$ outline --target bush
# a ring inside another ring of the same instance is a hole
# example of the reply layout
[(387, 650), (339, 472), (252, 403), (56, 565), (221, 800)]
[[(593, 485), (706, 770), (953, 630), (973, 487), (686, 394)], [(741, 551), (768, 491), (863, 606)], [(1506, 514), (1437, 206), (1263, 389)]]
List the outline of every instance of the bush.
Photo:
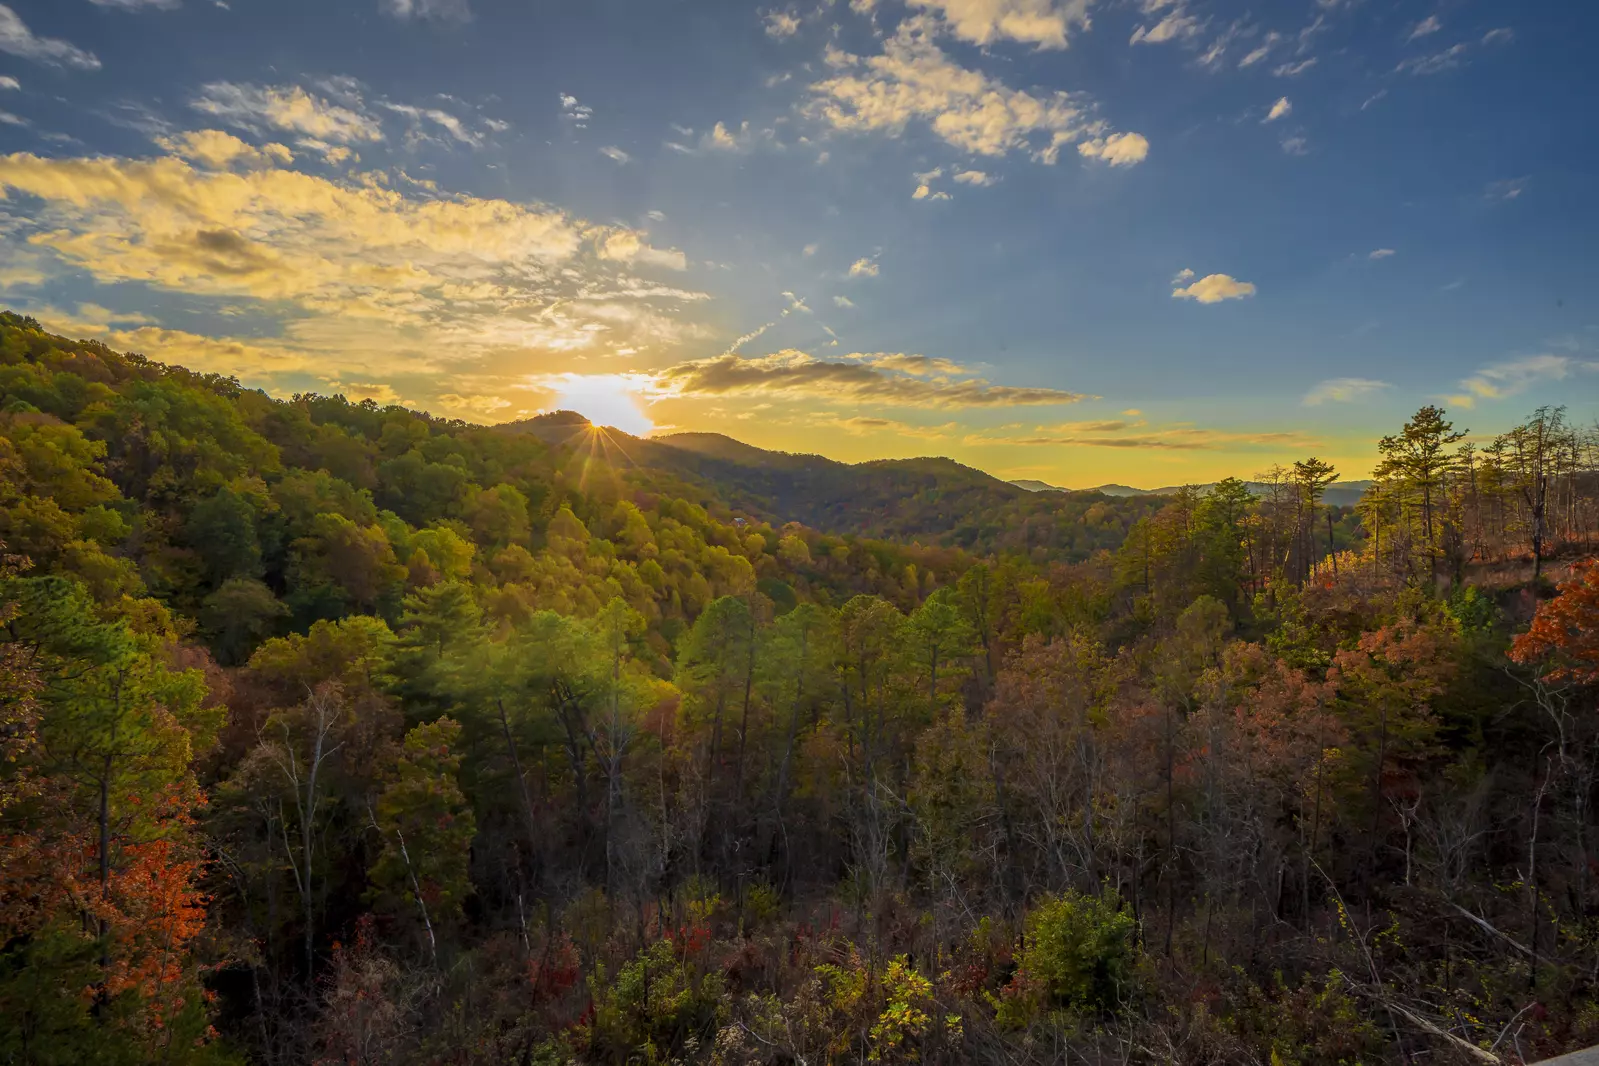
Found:
[(1093, 897), (1070, 891), (1064, 895), (1046, 898), (1027, 916), (1017, 972), (1000, 1000), (998, 1018), (1001, 1025), (1022, 1027), (1034, 1020), (1041, 1011), (1063, 1011), (1075, 1014), (1103, 1014), (1118, 1011), (1132, 997), (1137, 956), (1134, 919), (1115, 896)]

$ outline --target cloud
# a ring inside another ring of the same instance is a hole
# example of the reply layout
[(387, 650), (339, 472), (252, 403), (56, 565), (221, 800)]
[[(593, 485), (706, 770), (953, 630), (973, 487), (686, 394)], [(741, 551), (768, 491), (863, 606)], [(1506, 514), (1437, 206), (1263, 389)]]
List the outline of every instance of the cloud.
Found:
[(1437, 32), (1442, 28), (1442, 23), (1436, 15), (1431, 15), (1417, 23), (1408, 36), (1407, 41), (1414, 41), (1420, 38), (1428, 36)]
[(1195, 272), (1191, 269), (1185, 268), (1176, 273), (1171, 281), (1174, 286), (1195, 277)]
[(143, 9), (164, 10), (175, 9), (180, 6), (182, 0), (90, 0), (94, 4), (100, 7), (134, 11)]
[(1564, 380), (1576, 374), (1599, 372), (1599, 361), (1582, 361), (1567, 356), (1539, 354), (1488, 365), (1459, 383), (1459, 393), (1445, 397), (1445, 402), (1453, 406), (1471, 409), (1480, 400), (1494, 400), (1512, 397), (1539, 385)]
[(1105, 138), (1110, 132), (1106, 124), (1093, 116), (1093, 104), (1081, 95), (1057, 92), (1042, 97), (1009, 88), (979, 72), (957, 65), (933, 42), (930, 21), (922, 17), (905, 20), (885, 43), (882, 54), (864, 58), (833, 50), (829, 64), (844, 72), (811, 85), (813, 100), (808, 110), (837, 130), (852, 132), (871, 131), (899, 137), (911, 122), (924, 123), (941, 139), (965, 152), (996, 157), (1015, 151), (1029, 151), (1037, 162), (1054, 163), (1061, 146), (1086, 138)]
[(20, 90), (20, 83), (16, 78), (8, 76), (0, 76), (0, 91), (13, 91)]
[(468, 129), (462, 121), (454, 115), (437, 108), (429, 109), (387, 102), (381, 105), (388, 110), (411, 119), (413, 123), (419, 124), (424, 121), (437, 125), (445, 131), (456, 141), (474, 147), (480, 147), (484, 141), (482, 135)]
[(846, 296), (840, 295), (835, 295), (832, 299), (834, 304), (838, 307), (848, 309), (856, 306), (854, 302)]
[(626, 164), (631, 161), (631, 156), (626, 152), (618, 147), (614, 146), (604, 146), (599, 149), (599, 153), (619, 164)]
[(465, 21), (471, 19), (471, 11), (467, 0), (380, 0), (380, 7), (385, 13), (402, 20), (415, 19), (425, 19)]
[(767, 14), (764, 19), (766, 34), (774, 38), (783, 38), (794, 35), (800, 28), (800, 20), (790, 13), (773, 11)]
[(1085, 141), (1078, 144), (1078, 153), (1087, 158), (1098, 159), (1112, 166), (1131, 166), (1143, 161), (1148, 155), (1149, 143), (1145, 137), (1136, 133), (1122, 133)]
[(1315, 66), (1318, 61), (1316, 57), (1312, 57), (1298, 62), (1290, 62), (1282, 64), (1272, 71), (1273, 75), (1277, 77), (1296, 77)]
[(977, 186), (989, 186), (995, 184), (999, 179), (979, 170), (971, 169), (956, 172), (952, 179), (959, 183)]
[(1509, 43), (1515, 39), (1515, 33), (1511, 28), (1503, 27), (1489, 30), (1483, 37), (1480, 43), (1487, 45)]
[(1239, 69), (1246, 69), (1266, 59), (1281, 40), (1281, 36), (1275, 32), (1269, 32), (1260, 45), (1249, 52), (1238, 63)]
[(600, 258), (614, 261), (652, 265), (681, 271), (687, 268), (686, 254), (676, 249), (656, 249), (647, 244), (639, 233), (629, 230), (619, 230), (606, 237), (600, 247)]
[(376, 120), (365, 114), (312, 94), (299, 87), (259, 87), (254, 85), (217, 82), (205, 85), (190, 105), (195, 110), (220, 119), (231, 125), (254, 132), (270, 128), (302, 134), (319, 141), (343, 144), (381, 141), (384, 135)]
[(28, 127), (30, 124), (26, 119), (6, 111), (0, 110), (0, 125), (8, 125), (18, 127)]
[(1434, 75), (1460, 67), (1470, 47), (1464, 43), (1459, 43), (1444, 51), (1431, 55), (1411, 58), (1403, 61), (1396, 67), (1396, 71), (1421, 76)]
[(1371, 379), (1352, 377), (1343, 377), (1324, 380), (1318, 383), (1307, 392), (1302, 400), (1303, 406), (1319, 406), (1328, 402), (1352, 402), (1364, 399), (1390, 387), (1388, 383)]
[(1269, 123), (1292, 113), (1292, 105), (1287, 97), (1281, 97), (1273, 105), (1263, 121)]
[(157, 143), (168, 151), (210, 169), (220, 169), (236, 165), (260, 166), (285, 165), (293, 162), (293, 153), (284, 145), (272, 143), (257, 148), (226, 132), (214, 130), (191, 131), (177, 136), (157, 138)]
[(966, 442), (1042, 447), (1089, 447), (1136, 450), (1177, 451), (1219, 450), (1224, 451), (1266, 451), (1313, 448), (1319, 445), (1319, 441), (1297, 432), (1243, 432), (1214, 430), (1181, 423), (1158, 429), (1128, 434), (1123, 430), (1144, 428), (1147, 423), (1106, 421), (1040, 427), (1038, 435), (1015, 438), (974, 437)]
[[(1211, 304), (1253, 296), (1257, 290), (1253, 283), (1241, 282), (1226, 274), (1212, 274), (1193, 282), (1185, 287), (1174, 288), (1172, 298), (1191, 299), (1203, 304)], [(1194, 275), (1190, 272), (1179, 275), (1179, 280), (1186, 280)]]
[(93, 53), (79, 48), (62, 39), (35, 36), (17, 14), (8, 5), (0, 4), (0, 51), (23, 58), (46, 64), (90, 71), (101, 69), (101, 62)]
[(764, 140), (770, 142), (775, 135), (772, 129), (754, 130), (749, 122), (745, 121), (736, 129), (729, 129), (724, 122), (717, 122), (712, 129), (700, 139), (700, 147), (707, 150), (729, 152), (743, 152), (753, 149), (757, 142)]
[(1060, 49), (1068, 46), (1070, 33), (1077, 27), (1088, 28), (1090, 0), (907, 0), (907, 6), (929, 10), (938, 16), (947, 32), (963, 40), (980, 45), (987, 45), (1001, 39), (1007, 39), (1048, 49)]
[(1308, 141), (1304, 137), (1296, 136), (1285, 138), (1281, 143), (1282, 150), (1287, 154), (1297, 156), (1308, 155), (1309, 149)]
[(802, 249), (802, 255), (806, 257), (810, 257), (815, 255), (819, 247), (818, 243), (812, 243), (805, 245)]
[[(465, 396), (465, 377), (490, 376), (485, 392), (522, 378), (536, 359), (615, 350), (656, 351), (667, 357), (711, 334), (688, 308), (704, 296), (638, 278), (635, 267), (686, 267), (683, 252), (653, 248), (639, 231), (591, 223), (542, 205), (394, 187), (372, 173), (336, 180), (287, 168), (272, 147), (253, 148), (214, 130), (169, 139), (168, 155), (151, 158), (43, 158), (25, 153), (0, 156), (0, 194), (21, 220), (0, 237), (0, 262), (26, 251), (53, 277), (86, 274), (102, 285), (130, 284), (185, 295), (197, 305), (279, 322), (280, 336), (247, 341), (254, 355), (228, 371), (279, 382), (283, 373), (356, 375), (364, 380), (406, 372), (449, 375), (451, 387)], [(163, 335), (138, 339), (141, 351), (191, 364), (191, 344)], [(259, 351), (280, 353), (269, 363)]]
[(884, 355), (858, 355), (842, 360), (821, 360), (799, 351), (789, 350), (758, 358), (729, 355), (681, 363), (656, 373), (654, 387), (662, 395), (678, 397), (762, 396), (874, 404), (927, 409), (947, 409), (1066, 405), (1084, 399), (1083, 395), (1056, 389), (992, 385), (979, 377), (956, 380), (924, 377), (892, 368)]
[(849, 269), (848, 273), (850, 277), (876, 277), (880, 274), (878, 265), (874, 260), (864, 257), (854, 262)]
[(581, 104), (576, 97), (565, 93), (559, 93), (562, 120), (572, 122), (576, 128), (586, 128), (586, 124), (592, 116), (593, 112), (591, 107)]
[(1368, 258), (1372, 260), (1379, 260), (1391, 257), (1397, 254), (1395, 250), (1390, 248), (1378, 248), (1369, 253)]
[(1139, 26), (1131, 36), (1129, 43), (1134, 45), (1142, 43), (1155, 44), (1195, 37), (1202, 29), (1197, 19), (1187, 13), (1179, 3), (1175, 8), (1152, 27)]
[(1498, 201), (1507, 201), (1519, 198), (1526, 189), (1530, 181), (1530, 177), (1525, 176), (1519, 178), (1497, 181), (1489, 183), (1485, 190), (1484, 195), (1486, 199)]

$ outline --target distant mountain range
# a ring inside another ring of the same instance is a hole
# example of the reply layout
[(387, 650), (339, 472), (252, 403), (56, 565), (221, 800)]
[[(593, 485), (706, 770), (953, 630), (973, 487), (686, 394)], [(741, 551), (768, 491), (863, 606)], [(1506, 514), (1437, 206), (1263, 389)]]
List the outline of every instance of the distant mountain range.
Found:
[(718, 502), (735, 513), (778, 524), (793, 521), (826, 532), (963, 547), (980, 551), (1025, 551), (1045, 558), (1082, 559), (1101, 549), (1117, 547), (1136, 518), (1159, 509), (1159, 499), (1059, 490), (1037, 493), (944, 457), (845, 463), (815, 455), (763, 450), (718, 433), (674, 433), (642, 439), (613, 429), (594, 429), (582, 414), (560, 411), (497, 427), (500, 432), (533, 434), (552, 446), (569, 449), (590, 477), (597, 470), (635, 471), (675, 495)]
[[(1050, 485), (1040, 480), (1013, 480), (1009, 483), (1030, 492), (1060, 492), (1087, 491), (1120, 498), (1151, 496), (1169, 496), (1179, 491), (1180, 486), (1172, 486), (1156, 489), (1143, 489), (1117, 484), (1107, 484), (1084, 490), (1072, 490)], [(1369, 480), (1340, 481), (1329, 487), (1324, 496), (1324, 502), (1334, 506), (1353, 506), (1361, 499), (1374, 482)], [(1266, 486), (1260, 483), (1246, 482), (1251, 491), (1260, 496), (1266, 491)], [(1202, 493), (1211, 490), (1213, 483), (1192, 486)]]

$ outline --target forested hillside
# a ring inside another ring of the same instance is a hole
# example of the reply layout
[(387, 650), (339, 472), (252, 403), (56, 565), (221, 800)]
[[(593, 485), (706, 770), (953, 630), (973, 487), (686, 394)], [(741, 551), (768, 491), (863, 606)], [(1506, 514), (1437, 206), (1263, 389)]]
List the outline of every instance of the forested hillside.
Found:
[(1496, 437), (1469, 438), (1449, 413), (1428, 406), (1374, 447), (1377, 478), (1355, 509), (1324, 505), (1338, 473), (1317, 459), (1156, 499), (1028, 492), (940, 459), (850, 467), (708, 439), (642, 441), (561, 418), (495, 429), (314, 395), (281, 402), (239, 384), (50, 335), (29, 319), (2, 315), (0, 345), (0, 1060), (21, 1063), (1240, 1063), (1517, 1062), (1599, 1041), (1599, 901), (1592, 835), (1599, 750), (1599, 568), (1585, 563), (1599, 535), (1599, 438), (1546, 408)]

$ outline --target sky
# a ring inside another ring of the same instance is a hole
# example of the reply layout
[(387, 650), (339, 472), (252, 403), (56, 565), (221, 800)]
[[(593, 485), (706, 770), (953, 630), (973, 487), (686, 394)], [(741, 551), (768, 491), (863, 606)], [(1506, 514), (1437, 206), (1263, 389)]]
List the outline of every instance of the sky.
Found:
[(1486, 437), (1550, 403), (1584, 423), (1599, 415), (1599, 69), (1599, 5), (1555, 0), (799, 0), (0, 0), (0, 302), (53, 328), (288, 395), (335, 392), (483, 423), (567, 407), (634, 433), (715, 430), (761, 446), (852, 461), (941, 454), (1000, 475), (1073, 487), (1201, 482), (1319, 455), (1352, 479), (1370, 473), (1377, 441), (1425, 403), (1445, 405), (1458, 427)]

